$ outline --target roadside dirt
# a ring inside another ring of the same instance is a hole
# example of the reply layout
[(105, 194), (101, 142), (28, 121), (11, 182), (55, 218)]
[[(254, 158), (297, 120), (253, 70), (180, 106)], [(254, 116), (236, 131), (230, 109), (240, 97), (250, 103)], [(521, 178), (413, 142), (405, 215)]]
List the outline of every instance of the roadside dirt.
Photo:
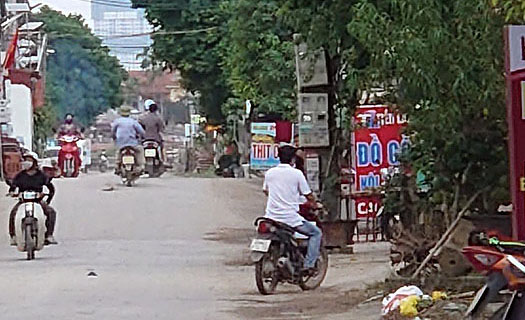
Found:
[[(276, 294), (269, 296), (261, 296), (253, 284), (252, 290), (224, 299), (238, 307), (231, 311), (235, 316), (244, 319), (317, 319), (374, 320), (379, 319), (380, 309), (380, 303), (374, 302), (363, 304), (369, 295), (375, 295), (366, 286), (375, 282), (383, 280), (389, 272), (388, 243), (361, 243), (354, 246), (355, 254), (331, 254), (329, 271), (323, 286), (317, 290), (309, 292), (304, 292), (296, 286), (290, 285), (280, 285)], [(215, 241), (228, 245), (232, 252), (222, 261), (225, 265), (242, 274), (253, 282), (253, 267), (249, 255), (248, 245), (254, 234), (253, 229), (241, 228), (221, 228), (214, 232), (207, 233), (203, 238), (210, 241)]]

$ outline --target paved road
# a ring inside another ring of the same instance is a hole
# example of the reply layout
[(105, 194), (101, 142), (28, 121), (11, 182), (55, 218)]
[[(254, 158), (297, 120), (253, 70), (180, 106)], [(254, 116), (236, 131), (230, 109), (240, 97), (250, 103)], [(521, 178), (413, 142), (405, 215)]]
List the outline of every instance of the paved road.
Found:
[[(221, 302), (224, 292), (229, 290), (228, 283), (221, 275), (224, 271), (223, 256), (229, 249), (220, 243), (203, 240), (204, 235), (221, 227), (236, 227), (252, 218), (263, 199), (255, 192), (245, 192), (244, 197), (235, 193), (251, 187), (256, 191), (257, 187), (218, 179), (188, 179), (180, 178), (142, 179), (135, 188), (118, 187), (112, 192), (101, 191), (105, 184), (118, 182), (113, 176), (93, 174), (77, 179), (56, 181), (57, 195), (54, 205), (59, 213), (56, 236), (61, 245), (47, 248), (37, 254), (37, 261), (23, 261), (24, 255), (7, 245), (7, 235), (0, 232), (0, 286), (3, 292), (0, 296), (0, 308), (3, 319), (108, 319), (231, 319), (226, 302)], [(4, 214), (13, 201), (2, 197), (0, 206)], [(7, 226), (7, 214), (0, 217), (0, 226)], [(99, 275), (95, 278), (86, 276), (92, 270)], [(246, 212), (245, 216), (238, 214), (239, 210)], [(246, 194), (254, 196), (251, 200)]]
[[(57, 195), (53, 205), (59, 211), (56, 237), (60, 245), (46, 248), (38, 253), (35, 261), (24, 261), (25, 255), (8, 246), (7, 232), (0, 232), (0, 287), (0, 305), (1, 319), (37, 319), (48, 320), (95, 319), (99, 320), (112, 319), (246, 319), (250, 318), (291, 319), (317, 319), (333, 310), (317, 310), (317, 316), (309, 316), (300, 311), (305, 300), (294, 304), (295, 298), (320, 299), (317, 295), (338, 296), (339, 290), (334, 289), (346, 279), (359, 287), (364, 281), (361, 268), (357, 279), (336, 264), (328, 277), (326, 290), (305, 295), (294, 287), (285, 287), (283, 293), (272, 297), (261, 297), (256, 293), (253, 278), (253, 267), (246, 265), (246, 248), (252, 232), (251, 223), (265, 205), (258, 183), (227, 179), (205, 179), (166, 177), (159, 179), (140, 179), (136, 187), (128, 188), (118, 185), (118, 180), (110, 174), (91, 174), (78, 179), (56, 180)], [(0, 197), (0, 226), (7, 226), (7, 213), (14, 200)], [(115, 184), (115, 191), (101, 191), (108, 184)], [(383, 259), (377, 264), (379, 272), (383, 272)], [(341, 263), (349, 263), (348, 256), (339, 258)], [(98, 277), (87, 276), (92, 270)], [(256, 310), (269, 313), (267, 317)]]

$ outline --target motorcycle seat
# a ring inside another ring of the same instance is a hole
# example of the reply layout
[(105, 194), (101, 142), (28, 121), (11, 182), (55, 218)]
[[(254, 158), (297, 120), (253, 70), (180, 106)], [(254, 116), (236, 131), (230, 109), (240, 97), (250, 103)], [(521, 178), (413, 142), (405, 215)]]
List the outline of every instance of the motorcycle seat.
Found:
[[(299, 232), (294, 228), (289, 226), (289, 225), (276, 221), (265, 217), (260, 217), (256, 219), (255, 223), (256, 227), (260, 221), (265, 221), (270, 223), (276, 227), (285, 230), (290, 233), (292, 234), (293, 238), (300, 240), (304, 240), (309, 239), (309, 237)], [(315, 224), (317, 224), (314, 222), (310, 222)]]
[(278, 228), (283, 229), (292, 233), (295, 233), (296, 231), (295, 229), (291, 227), (286, 224), (280, 222), (264, 217), (260, 217), (256, 219), (254, 225), (256, 225), (257, 226), (260, 221), (263, 221), (271, 223), (273, 225)]

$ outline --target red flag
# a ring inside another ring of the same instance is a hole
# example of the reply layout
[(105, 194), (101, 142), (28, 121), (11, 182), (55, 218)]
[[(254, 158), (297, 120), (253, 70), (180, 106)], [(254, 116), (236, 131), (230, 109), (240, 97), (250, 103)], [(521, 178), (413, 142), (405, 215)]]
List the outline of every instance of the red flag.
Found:
[(3, 63), (3, 67), (4, 71), (9, 70), (13, 65), (15, 61), (15, 55), (17, 47), (18, 37), (19, 32), (18, 29), (17, 29), (13, 38), (10, 44), (6, 54), (5, 59)]

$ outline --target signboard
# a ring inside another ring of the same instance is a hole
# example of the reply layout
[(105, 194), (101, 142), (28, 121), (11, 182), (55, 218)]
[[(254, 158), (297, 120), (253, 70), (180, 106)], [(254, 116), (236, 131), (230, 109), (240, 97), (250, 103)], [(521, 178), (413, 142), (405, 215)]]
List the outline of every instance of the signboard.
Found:
[(513, 236), (518, 240), (525, 240), (525, 26), (509, 26), (505, 28), (505, 59), (507, 94), (507, 116), (509, 131), (509, 142), (510, 176), (513, 210), (512, 222), (513, 228)]
[[(353, 162), (353, 166), (356, 174), (353, 187), (354, 191), (359, 193), (367, 190), (380, 187), (385, 178), (383, 173), (394, 167), (399, 165), (398, 157), (403, 149), (408, 147), (409, 143), (409, 139), (401, 134), (402, 130), (407, 123), (407, 119), (405, 115), (398, 114), (390, 111), (388, 107), (383, 105), (377, 106), (362, 106), (357, 109), (354, 119), (355, 128), (353, 135), (353, 144), (352, 148)], [(366, 196), (355, 198), (355, 207), (357, 218), (375, 217), (380, 206), (380, 197)]]
[(278, 165), (279, 164), (278, 151), (278, 144), (275, 143), (276, 131), (276, 123), (251, 123), (251, 129), (252, 139), (250, 157), (250, 167), (254, 170), (266, 170)]
[(307, 154), (306, 159), (306, 170), (307, 180), (310, 186), (311, 190), (315, 193), (320, 193), (320, 178), (319, 180), (320, 172), (320, 160), (318, 154), (313, 153), (311, 154)]

